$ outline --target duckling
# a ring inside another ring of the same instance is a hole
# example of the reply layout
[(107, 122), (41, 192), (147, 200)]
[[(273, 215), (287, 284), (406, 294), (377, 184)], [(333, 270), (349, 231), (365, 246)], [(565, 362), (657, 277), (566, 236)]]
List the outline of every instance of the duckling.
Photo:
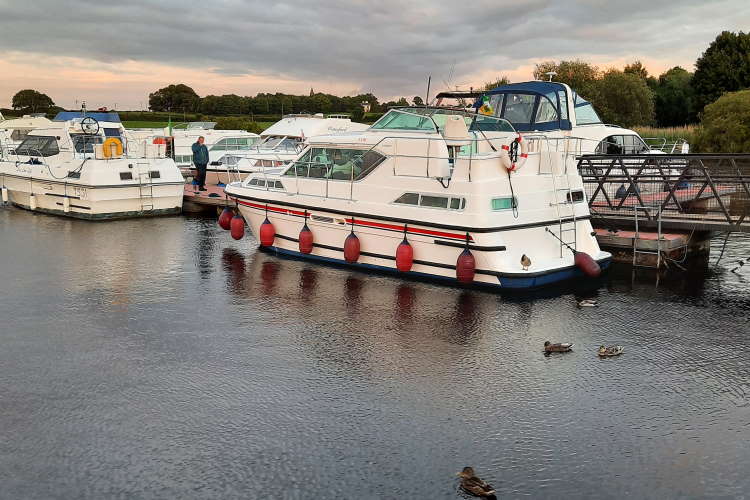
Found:
[(595, 307), (598, 305), (596, 300), (590, 299), (583, 299), (577, 303), (578, 307)]
[(530, 259), (527, 255), (523, 254), (521, 258), (521, 262), (523, 270), (526, 271), (528, 270), (532, 263)]
[(492, 499), (496, 499), (494, 488), (484, 481), (476, 476), (472, 467), (463, 467), (463, 470), (457, 474), (461, 479), (460, 488), (465, 492), (471, 495), (478, 497)]
[(546, 353), (557, 352), (568, 352), (572, 350), (573, 343), (557, 343), (553, 344), (548, 341), (544, 342), (544, 350)]

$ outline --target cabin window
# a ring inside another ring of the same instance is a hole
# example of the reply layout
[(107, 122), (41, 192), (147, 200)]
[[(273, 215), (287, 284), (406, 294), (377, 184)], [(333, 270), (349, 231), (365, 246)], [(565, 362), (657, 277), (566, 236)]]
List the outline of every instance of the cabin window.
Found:
[(525, 94), (507, 94), (506, 99), (505, 108), (503, 118), (514, 124), (530, 124), (532, 119), (532, 115), (536, 96)]
[(591, 104), (575, 94), (574, 103), (574, 109), (577, 125), (598, 124), (602, 123), (599, 117)]
[(80, 171), (69, 171), (67, 177), (73, 179), (80, 179), (81, 175)]
[(106, 137), (114, 137), (118, 138), (121, 137), (120, 130), (119, 128), (103, 128), (104, 133)]
[(17, 155), (37, 157), (47, 157), (59, 154), (59, 149), (57, 139), (53, 136), (30, 136), (32, 135), (26, 137), (21, 144), (17, 147), (15, 151)]
[(149, 173), (149, 177), (152, 179), (156, 179), (160, 178), (160, 171), (150, 171)]
[(513, 197), (502, 197), (498, 198), (492, 198), (491, 204), (492, 210), (498, 211), (501, 210), (509, 210), (517, 207), (517, 199)]
[(120, 172), (119, 175), (120, 179), (123, 180), (132, 180), (133, 178), (132, 172)]
[(432, 195), (428, 195), (410, 192), (408, 192), (403, 194), (393, 202), (395, 203), (419, 206), (431, 208), (439, 208), (455, 210), (463, 210), (466, 206), (466, 199), (461, 197), (447, 197)]
[(566, 120), (568, 119), (568, 105), (566, 92), (563, 90), (559, 90), (558, 93), (559, 103), (560, 105), (561, 119)]
[(612, 135), (601, 141), (597, 147), (596, 154), (618, 155), (639, 154), (644, 154), (648, 153), (650, 149), (642, 140), (638, 135)]
[(284, 188), (283, 184), (279, 181), (275, 181), (273, 187), (276, 189), (284, 189)]
[(584, 194), (582, 190), (577, 190), (575, 191), (569, 192), (566, 194), (567, 198), (568, 203), (575, 203), (582, 202), (584, 199)]
[(238, 150), (248, 150), (255, 142), (255, 138), (251, 137), (227, 137), (221, 139), (209, 148), (211, 151)]
[(420, 206), (426, 207), (441, 208), (448, 208), (448, 197), (443, 197), (426, 195), (422, 195), (420, 198)]
[[(535, 118), (535, 124), (553, 122), (557, 122), (558, 120), (557, 112), (554, 105), (547, 99), (542, 96), (539, 100), (539, 104), (537, 110)], [(551, 97), (555, 98), (554, 93)]]
[(100, 136), (84, 134), (71, 134), (71, 138), (76, 152), (79, 153), (94, 153), (94, 146), (103, 143), (103, 138)]
[(367, 151), (355, 149), (323, 148), (316, 148), (312, 147), (291, 166), (283, 175), (312, 178), (336, 180), (352, 180), (356, 181), (362, 179), (378, 166), (386, 157), (374, 151)]
[(395, 200), (394, 203), (397, 203), (413, 205), (419, 205), (419, 193), (405, 193)]

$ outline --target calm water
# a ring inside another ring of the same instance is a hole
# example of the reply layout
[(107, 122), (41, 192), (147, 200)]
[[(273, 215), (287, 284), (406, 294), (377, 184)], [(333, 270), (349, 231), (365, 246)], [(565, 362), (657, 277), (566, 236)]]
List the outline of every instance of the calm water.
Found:
[[(0, 207), (0, 499), (212, 498), (459, 498), (455, 473), (468, 464), (497, 488), (500, 498), (745, 498), (750, 490), (750, 264), (733, 274), (736, 260), (750, 256), (750, 238), (732, 238), (718, 269), (656, 283), (653, 273), (614, 272), (596, 292), (584, 292), (600, 301), (598, 308), (577, 309), (573, 292), (516, 297), (409, 282), (259, 254), (251, 237), (236, 243), (211, 220), (180, 217), (92, 224), (33, 214)], [(575, 352), (545, 357), (540, 351), (544, 340), (575, 342)], [(625, 345), (622, 357), (600, 361), (594, 352), (601, 343)], [(723, 240), (715, 240), (712, 263)]]

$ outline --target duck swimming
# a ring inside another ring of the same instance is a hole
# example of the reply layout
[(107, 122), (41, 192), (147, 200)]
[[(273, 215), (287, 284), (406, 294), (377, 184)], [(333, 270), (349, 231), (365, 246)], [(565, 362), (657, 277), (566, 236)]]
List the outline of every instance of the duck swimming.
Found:
[(590, 299), (583, 299), (577, 303), (578, 307), (595, 307), (598, 305), (597, 304), (596, 300)]
[(557, 343), (553, 344), (548, 341), (544, 342), (544, 351), (548, 353), (555, 352), (568, 352), (572, 349), (573, 343)]
[(598, 355), (601, 357), (608, 357), (617, 356), (622, 353), (624, 349), (622, 346), (618, 345), (607, 347), (601, 345), (598, 350)]
[(494, 488), (484, 481), (476, 476), (472, 467), (464, 467), (462, 471), (457, 474), (461, 479), (460, 488), (465, 492), (471, 495), (478, 497), (492, 499), (496, 499)]

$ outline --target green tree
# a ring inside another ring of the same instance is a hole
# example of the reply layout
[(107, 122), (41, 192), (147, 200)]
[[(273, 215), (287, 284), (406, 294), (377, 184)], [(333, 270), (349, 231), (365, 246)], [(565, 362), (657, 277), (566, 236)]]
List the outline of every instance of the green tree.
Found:
[(424, 103), (423, 99), (419, 96), (414, 96), (414, 99), (413, 97), (412, 101), (415, 106), (423, 106), (424, 104)]
[(491, 90), (496, 88), (500, 86), (506, 85), (510, 83), (509, 77), (502, 75), (492, 81), (484, 83), (483, 90)]
[(696, 94), (696, 102), (698, 111), (721, 96), (725, 92), (732, 92), (750, 87), (750, 33), (724, 31), (715, 39), (698, 59), (695, 64), (696, 70), (694, 74), (692, 84)]
[(644, 80), (651, 89), (654, 90), (658, 83), (657, 79), (649, 75), (648, 71), (643, 65), (640, 60), (636, 60), (632, 63), (627, 65), (623, 68), (623, 73), (633, 74), (639, 77)]
[(713, 103), (705, 106), (702, 116), (701, 125), (696, 140), (696, 149), (702, 152), (711, 153), (745, 153), (750, 151), (750, 89), (725, 94)]
[(662, 127), (679, 126), (696, 122), (695, 94), (691, 84), (694, 75), (678, 66), (668, 70), (660, 76), (654, 89), (655, 95), (654, 106), (657, 125)]
[(564, 60), (557, 63), (554, 61), (547, 61), (536, 64), (533, 74), (535, 79), (547, 81), (549, 78), (547, 73), (552, 72), (558, 73), (552, 77), (553, 81), (564, 83), (568, 85), (579, 94), (593, 100), (596, 89), (596, 83), (599, 76), (599, 72), (598, 68), (582, 60), (577, 59), (569, 61)]
[(153, 111), (192, 112), (199, 111), (200, 103), (200, 98), (193, 89), (183, 84), (173, 84), (149, 94), (149, 108)]
[(614, 69), (610, 69), (602, 75), (600, 79), (595, 82), (595, 92), (596, 98), (591, 101), (605, 123), (614, 123), (626, 127), (632, 127), (636, 125), (648, 125), (653, 123), (654, 117), (654, 100), (653, 93), (641, 77), (631, 73), (627, 73)]
[(47, 95), (31, 89), (27, 89), (17, 92), (12, 99), (12, 109), (33, 113), (50, 111), (49, 110), (56, 105), (51, 98)]
[(215, 129), (220, 130), (244, 130), (255, 133), (261, 133), (264, 128), (257, 123), (243, 117), (222, 117), (217, 119)]

